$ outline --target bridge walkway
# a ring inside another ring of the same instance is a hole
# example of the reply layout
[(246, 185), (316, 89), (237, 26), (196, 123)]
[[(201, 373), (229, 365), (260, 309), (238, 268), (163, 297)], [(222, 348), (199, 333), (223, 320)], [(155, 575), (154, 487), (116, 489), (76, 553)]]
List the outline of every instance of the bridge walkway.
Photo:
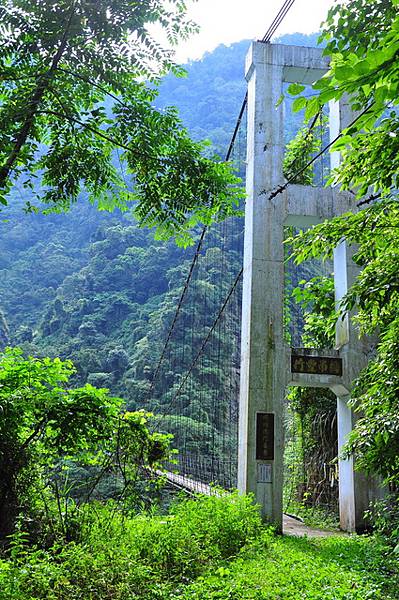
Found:
[[(342, 532), (338, 531), (329, 531), (308, 526), (299, 519), (291, 515), (283, 514), (283, 534), (298, 537), (322, 538), (340, 535), (346, 535)], [(191, 494), (201, 494), (209, 496), (214, 494), (218, 495), (223, 493), (223, 491), (210, 485), (195, 480), (189, 477), (168, 471), (164, 472), (159, 471), (159, 473), (165, 476), (169, 484), (179, 489), (187, 491)]]

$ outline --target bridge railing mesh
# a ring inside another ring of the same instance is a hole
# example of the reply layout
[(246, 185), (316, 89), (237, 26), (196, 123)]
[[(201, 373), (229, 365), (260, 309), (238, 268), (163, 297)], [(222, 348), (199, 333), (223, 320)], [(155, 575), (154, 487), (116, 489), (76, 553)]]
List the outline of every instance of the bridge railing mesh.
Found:
[[(236, 216), (214, 225), (202, 232), (202, 241), (193, 261), (184, 265), (186, 273), (190, 273), (189, 284), (183, 294), (178, 312), (173, 317), (173, 325), (161, 364), (152, 385), (148, 406), (156, 414), (154, 428), (174, 434), (173, 445), (178, 451), (176, 464), (172, 465), (174, 471), (206, 483), (213, 483), (226, 488), (236, 487), (237, 471), (238, 404), (240, 369), (240, 345), (242, 285), (240, 273), (242, 269), (244, 224), (243, 216)], [(246, 146), (246, 110), (244, 110), (233, 144), (230, 158), (238, 175), (243, 178), (245, 174)]]

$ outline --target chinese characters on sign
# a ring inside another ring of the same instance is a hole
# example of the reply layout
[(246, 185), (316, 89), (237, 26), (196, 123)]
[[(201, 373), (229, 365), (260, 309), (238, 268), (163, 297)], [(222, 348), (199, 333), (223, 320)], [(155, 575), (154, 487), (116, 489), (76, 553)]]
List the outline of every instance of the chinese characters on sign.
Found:
[(260, 483), (272, 483), (272, 464), (258, 463), (257, 474), (257, 482)]
[(258, 412), (256, 415), (256, 460), (274, 460), (274, 413), (264, 413)]
[(329, 375), (342, 376), (342, 359), (338, 357), (320, 357), (308, 355), (299, 355), (291, 354), (291, 373), (303, 373), (312, 374)]

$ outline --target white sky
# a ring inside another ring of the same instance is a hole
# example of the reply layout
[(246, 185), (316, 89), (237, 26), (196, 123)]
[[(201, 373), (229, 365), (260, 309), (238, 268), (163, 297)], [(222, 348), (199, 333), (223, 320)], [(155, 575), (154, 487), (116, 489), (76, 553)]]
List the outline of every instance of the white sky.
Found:
[[(219, 44), (229, 44), (245, 39), (258, 39), (263, 37), (272, 21), (283, 4), (283, 0), (198, 0), (194, 3), (189, 2), (189, 15), (201, 28), (201, 32), (186, 42), (181, 43), (176, 52), (176, 61), (182, 63), (201, 58), (205, 52), (214, 50)], [(334, 4), (334, 0), (296, 0), (277, 31), (276, 36), (288, 33), (310, 33), (318, 31), (321, 23), (327, 15), (328, 8)]]

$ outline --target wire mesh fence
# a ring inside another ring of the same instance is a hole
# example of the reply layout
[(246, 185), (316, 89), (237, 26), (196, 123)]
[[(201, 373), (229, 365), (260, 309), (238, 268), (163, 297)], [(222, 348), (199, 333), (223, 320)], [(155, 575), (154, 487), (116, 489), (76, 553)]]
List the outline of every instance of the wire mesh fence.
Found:
[[(189, 267), (189, 283), (184, 290), (161, 361), (151, 388), (150, 405), (156, 407), (157, 416), (153, 427), (173, 434), (173, 445), (177, 451), (175, 463), (168, 466), (174, 471), (206, 484), (213, 483), (228, 488), (236, 487), (237, 468), (238, 406), (240, 368), (240, 347), (243, 245), (244, 221), (241, 215), (213, 225), (202, 232), (193, 260)], [(240, 178), (245, 178), (246, 140), (246, 108), (244, 107), (228, 156)]]

